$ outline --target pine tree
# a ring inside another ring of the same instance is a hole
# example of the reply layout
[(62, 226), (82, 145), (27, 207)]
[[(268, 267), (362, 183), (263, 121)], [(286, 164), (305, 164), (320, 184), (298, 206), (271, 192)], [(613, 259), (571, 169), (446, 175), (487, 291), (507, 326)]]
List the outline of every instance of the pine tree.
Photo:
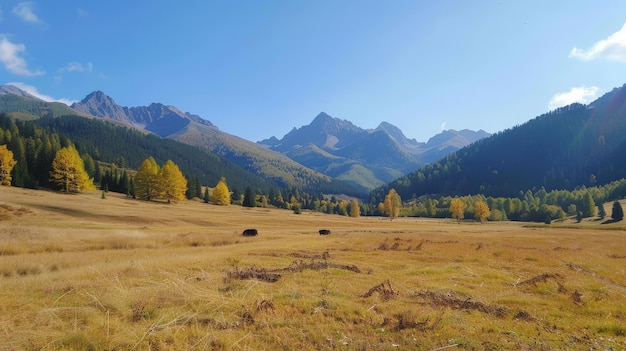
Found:
[(16, 162), (13, 157), (13, 152), (7, 149), (7, 145), (0, 145), (0, 185), (4, 185), (9, 186), (11, 185), (11, 173), (13, 169), (16, 164)]
[(225, 206), (230, 205), (230, 192), (228, 187), (226, 183), (226, 178), (222, 177), (213, 190), (212, 196), (213, 202), (219, 205), (223, 205)]
[(242, 206), (247, 207), (256, 207), (256, 203), (255, 194), (254, 194), (249, 186), (247, 186), (245, 190)]
[(158, 186), (157, 184), (158, 176), (160, 170), (158, 165), (153, 157), (150, 157), (143, 161), (134, 178), (135, 186), (135, 196), (139, 199), (150, 201), (157, 195), (156, 191)]
[(84, 168), (83, 161), (75, 147), (71, 145), (62, 149), (57, 152), (52, 164), (52, 169), (50, 173), (51, 181), (61, 187), (66, 192), (79, 192), (83, 190), (91, 190), (96, 188), (93, 184), (93, 179), (90, 178)]
[(583, 218), (592, 217), (596, 215), (596, 209), (597, 209), (594, 201), (590, 193), (590, 192), (587, 191), (583, 196), (580, 212), (581, 211), (582, 213)]
[(598, 214), (601, 220), (605, 218), (606, 216), (606, 212), (603, 204), (599, 204), (598, 207)]
[(617, 200), (616, 200), (613, 205), (612, 212), (612, 216), (611, 216), (614, 221), (620, 221), (623, 219), (623, 215), (624, 216), (622, 207), (619, 201)]
[(209, 191), (208, 187), (205, 187), (204, 197), (203, 199), (205, 203), (209, 203), (210, 199)]

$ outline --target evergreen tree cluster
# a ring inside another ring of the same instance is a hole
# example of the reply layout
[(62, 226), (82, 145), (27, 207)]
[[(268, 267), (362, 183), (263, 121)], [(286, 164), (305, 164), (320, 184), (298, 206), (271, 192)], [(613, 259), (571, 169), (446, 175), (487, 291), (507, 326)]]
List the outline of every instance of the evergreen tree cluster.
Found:
[(48, 187), (56, 187), (50, 180), (50, 172), (52, 169), (52, 164), (57, 152), (63, 148), (72, 145), (71, 141), (67, 137), (40, 127), (31, 122), (15, 121), (5, 114), (0, 114), (0, 145), (6, 145), (9, 150), (13, 153), (13, 157), (16, 163), (12, 170), (11, 177), (11, 185), (21, 187), (37, 189), (41, 186)]
[[(399, 215), (404, 216), (444, 218), (453, 216), (451, 206), (452, 200), (457, 199), (464, 202), (463, 218), (474, 218), (478, 216), (475, 206), (478, 202), (486, 203), (490, 212), (488, 217), (490, 221), (505, 220), (539, 222), (549, 223), (553, 220), (562, 219), (568, 216), (580, 216), (580, 219), (598, 216), (602, 217), (603, 208), (599, 211), (598, 206), (604, 203), (620, 199), (626, 196), (626, 178), (598, 187), (588, 187), (583, 186), (572, 191), (562, 190), (555, 190), (548, 192), (543, 188), (533, 192), (529, 190), (525, 192), (520, 192), (517, 197), (487, 197), (483, 195), (468, 195), (460, 197), (445, 196), (434, 198), (429, 196), (415, 197), (405, 203)], [(369, 203), (366, 208), (375, 208), (379, 204)]]
[(26, 124), (32, 124), (72, 140), (81, 154), (87, 153), (96, 161), (108, 164), (114, 164), (119, 168), (138, 169), (145, 159), (152, 157), (160, 164), (164, 164), (168, 160), (174, 160), (188, 179), (192, 179), (191, 195), (197, 196), (198, 184), (216, 184), (221, 177), (226, 177), (231, 185), (242, 188), (248, 185), (265, 189), (273, 185), (259, 176), (241, 169), (236, 164), (200, 148), (181, 143), (170, 139), (165, 139), (153, 134), (145, 134), (133, 129), (117, 125), (110, 122), (96, 119), (90, 119), (78, 116), (64, 116), (58, 118), (44, 117), (31, 122), (22, 122)]

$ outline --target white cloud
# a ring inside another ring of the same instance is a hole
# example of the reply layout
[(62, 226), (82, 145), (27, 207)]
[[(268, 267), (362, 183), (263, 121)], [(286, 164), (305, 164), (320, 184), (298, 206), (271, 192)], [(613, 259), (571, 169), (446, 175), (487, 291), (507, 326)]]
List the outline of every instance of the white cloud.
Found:
[(36, 87), (19, 82), (10, 82), (5, 85), (11, 85), (16, 87), (38, 98), (48, 102), (58, 102), (63, 103), (69, 106), (77, 100), (73, 100), (64, 98), (57, 99), (45, 94), (40, 93)]
[(7, 70), (17, 75), (26, 76), (37, 76), (45, 74), (45, 72), (40, 70), (33, 71), (28, 68), (28, 64), (21, 55), (26, 49), (25, 45), (12, 43), (4, 36), (0, 35), (0, 62), (3, 63)]
[(446, 127), (446, 122), (442, 122), (441, 127), (441, 128), (442, 133), (445, 129)]
[(93, 64), (90, 62), (83, 64), (80, 63), (75, 61), (71, 61), (67, 65), (63, 67), (58, 70), (59, 73), (70, 72), (77, 72), (81, 73), (83, 72), (87, 72), (89, 73), (93, 71)]
[(572, 104), (573, 103), (581, 103), (586, 104), (591, 102), (596, 99), (597, 95), (599, 91), (599, 88), (595, 86), (589, 87), (583, 86), (571, 88), (568, 92), (562, 92), (555, 94), (552, 98), (549, 103), (549, 109), (553, 110), (557, 108)]
[(569, 56), (571, 58), (577, 58), (586, 61), (592, 60), (598, 58), (603, 58), (616, 61), (621, 61), (626, 62), (626, 22), (618, 32), (612, 34), (607, 38), (597, 42), (588, 50), (574, 48), (570, 51)]
[(41, 23), (41, 21), (37, 15), (33, 11), (33, 6), (32, 2), (20, 2), (13, 8), (12, 13), (20, 18), (25, 21), (33, 23)]

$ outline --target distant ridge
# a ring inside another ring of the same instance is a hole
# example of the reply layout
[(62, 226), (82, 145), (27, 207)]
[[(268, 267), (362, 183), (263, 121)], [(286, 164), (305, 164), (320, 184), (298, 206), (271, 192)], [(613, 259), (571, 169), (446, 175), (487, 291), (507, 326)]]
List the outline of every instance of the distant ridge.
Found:
[(408, 139), (399, 128), (387, 122), (381, 122), (376, 129), (363, 129), (346, 120), (333, 117), (321, 111), (310, 124), (299, 128), (294, 128), (281, 139), (274, 137), (258, 142), (273, 150), (283, 153), (299, 163), (333, 177), (346, 180), (364, 191), (368, 191), (380, 185), (398, 178), (414, 170), (427, 163), (433, 162), (449, 153), (490, 135), (482, 130), (475, 132), (468, 130), (459, 131), (448, 130), (430, 139), (428, 143), (418, 142), (414, 139)]
[(81, 101), (70, 105), (74, 110), (89, 114), (97, 117), (113, 119), (154, 133), (160, 136), (165, 137), (176, 133), (186, 126), (191, 122), (199, 123), (211, 127), (215, 127), (212, 123), (199, 117), (199, 116), (183, 112), (172, 106), (168, 106), (158, 103), (153, 103), (148, 106), (128, 107), (124, 107), (119, 105), (110, 97), (101, 91), (94, 91), (88, 95)]

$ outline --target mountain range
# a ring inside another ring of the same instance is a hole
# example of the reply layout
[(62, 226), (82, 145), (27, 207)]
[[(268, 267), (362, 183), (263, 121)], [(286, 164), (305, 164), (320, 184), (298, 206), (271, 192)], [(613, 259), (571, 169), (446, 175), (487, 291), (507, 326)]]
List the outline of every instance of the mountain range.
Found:
[(273, 150), (283, 153), (292, 159), (310, 168), (335, 178), (347, 181), (360, 188), (369, 189), (391, 181), (428, 163), (433, 162), (445, 155), (490, 135), (486, 131), (454, 130), (447, 130), (433, 137), (426, 143), (407, 138), (398, 127), (383, 121), (376, 129), (363, 129), (356, 126), (349, 121), (332, 117), (322, 111), (309, 125), (293, 129), (280, 140), (275, 137), (258, 142)]
[(406, 138), (400, 129), (383, 121), (376, 129), (370, 130), (360, 128), (347, 121), (332, 117), (321, 112), (310, 125), (295, 128), (281, 139), (273, 137), (257, 143), (223, 132), (211, 122), (191, 113), (184, 112), (173, 106), (156, 103), (147, 106), (129, 107), (121, 106), (102, 91), (96, 91), (89, 94), (82, 100), (69, 106), (59, 103), (46, 102), (14, 86), (5, 85), (0, 87), (0, 111), (24, 118), (37, 118), (45, 115), (60, 116), (72, 114), (100, 118), (187, 144), (200, 147), (227, 159), (248, 171), (262, 175), (281, 186), (293, 187), (299, 184), (320, 184), (335, 181), (342, 181), (354, 187), (357, 193), (365, 194), (374, 188), (401, 176), (464, 146), (490, 135), (482, 130), (477, 132), (466, 130), (461, 131), (447, 130), (435, 136), (425, 143)]

